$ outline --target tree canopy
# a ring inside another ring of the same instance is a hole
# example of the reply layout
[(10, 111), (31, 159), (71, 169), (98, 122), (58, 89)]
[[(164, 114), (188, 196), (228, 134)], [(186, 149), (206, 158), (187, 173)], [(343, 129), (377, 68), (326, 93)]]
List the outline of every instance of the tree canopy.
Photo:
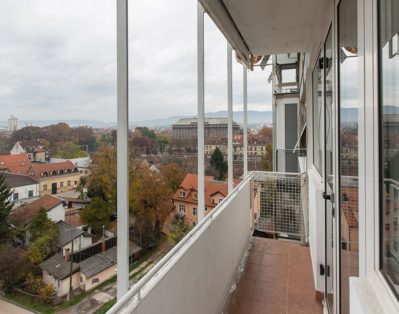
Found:
[(227, 163), (224, 159), (223, 153), (222, 153), (218, 147), (216, 147), (216, 148), (213, 152), (210, 159), (211, 166), (219, 172), (218, 178), (216, 179), (220, 180), (224, 180), (228, 169)]
[(6, 242), (10, 237), (10, 225), (9, 216), (12, 208), (11, 197), (12, 193), (10, 188), (6, 185), (4, 174), (0, 173), (0, 244)]
[(91, 204), (82, 210), (80, 215), (83, 222), (86, 224), (91, 226), (96, 234), (100, 232), (102, 228), (102, 226), (109, 227), (111, 222), (111, 214), (115, 213), (116, 209), (112, 203), (108, 202), (103, 199), (99, 197), (95, 197), (92, 201)]

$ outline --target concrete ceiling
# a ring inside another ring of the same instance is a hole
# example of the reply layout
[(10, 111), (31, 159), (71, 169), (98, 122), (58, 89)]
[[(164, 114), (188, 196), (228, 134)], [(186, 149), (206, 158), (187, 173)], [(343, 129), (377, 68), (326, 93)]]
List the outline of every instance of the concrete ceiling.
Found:
[(255, 55), (261, 55), (292, 52), (299, 52), (308, 51), (310, 42), (314, 39), (315, 31), (317, 34), (321, 23), (327, 18), (326, 13), (331, 1), (325, 0), (221, 0), (218, 1), (222, 1), (248, 48)]

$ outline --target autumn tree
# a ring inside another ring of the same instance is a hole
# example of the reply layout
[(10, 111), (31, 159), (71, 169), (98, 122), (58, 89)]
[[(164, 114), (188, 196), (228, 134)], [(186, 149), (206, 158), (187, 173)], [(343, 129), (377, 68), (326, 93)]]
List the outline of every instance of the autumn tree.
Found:
[(266, 144), (266, 151), (264, 155), (262, 156), (261, 161), (262, 169), (265, 171), (273, 171), (273, 148), (272, 144), (268, 144), (267, 146)]
[(159, 236), (163, 224), (172, 207), (171, 198), (173, 193), (162, 173), (151, 172), (149, 169), (141, 169), (142, 172), (139, 177), (134, 180), (131, 180), (131, 200), (132, 212), (134, 220), (133, 230), (140, 245), (146, 246), (150, 243), (153, 243)]
[(0, 172), (0, 244), (6, 242), (10, 237), (10, 225), (9, 216), (12, 208), (11, 197), (12, 193), (10, 187), (6, 184), (4, 174)]
[(219, 174), (217, 179), (220, 180), (224, 180), (225, 176), (227, 172), (228, 166), (227, 168), (227, 163), (224, 159), (223, 153), (222, 153), (218, 147), (216, 147), (216, 148), (213, 152), (210, 159), (211, 166), (219, 172)]
[(80, 215), (83, 222), (88, 225), (92, 227), (94, 231), (94, 233), (99, 234), (103, 226), (107, 228), (110, 224), (111, 220), (111, 216), (116, 210), (115, 206), (111, 203), (106, 201), (100, 197), (96, 197), (92, 200), (91, 204), (82, 210)]
[(79, 192), (79, 199), (85, 199), (85, 189), (87, 182), (87, 177), (85, 176), (81, 176), (79, 180), (79, 182), (76, 188), (76, 191)]
[(185, 176), (185, 172), (175, 163), (168, 163), (170, 164), (162, 165), (160, 170), (166, 181), (167, 186), (174, 192), (177, 190), (183, 180)]
[(116, 148), (109, 146), (103, 146), (96, 155), (93, 161), (92, 172), (88, 180), (88, 190), (87, 194), (89, 198), (99, 197), (113, 205), (113, 207), (116, 207)]
[(80, 145), (72, 143), (73, 142), (65, 142), (59, 144), (54, 154), (53, 153), (54, 157), (59, 158), (70, 159), (74, 158), (87, 157), (88, 153), (82, 150)]
[(52, 254), (55, 250), (55, 245), (59, 231), (57, 225), (47, 217), (47, 213), (45, 209), (41, 208), (38, 213), (34, 218), (27, 228), (29, 232), (30, 236), (30, 242), (28, 250), (28, 256), (32, 263), (38, 264), (44, 260)]
[(176, 216), (173, 221), (171, 225), (171, 232), (170, 237), (173, 238), (171, 239), (177, 243), (187, 235), (191, 229), (191, 227), (186, 223), (185, 219), (180, 217)]
[(25, 281), (25, 277), (31, 266), (27, 258), (25, 251), (21, 249), (13, 247), (9, 244), (0, 246), (0, 279), (6, 292), (12, 292), (13, 288)]

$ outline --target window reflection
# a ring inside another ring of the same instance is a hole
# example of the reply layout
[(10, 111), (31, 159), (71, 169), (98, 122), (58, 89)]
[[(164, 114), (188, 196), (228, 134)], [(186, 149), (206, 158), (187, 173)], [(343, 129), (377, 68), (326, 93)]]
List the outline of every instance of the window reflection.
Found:
[(382, 150), (381, 155), (381, 170), (382, 178), (380, 183), (382, 187), (381, 200), (381, 217), (382, 223), (381, 227), (382, 235), (382, 271), (389, 282), (397, 293), (399, 293), (399, 229), (398, 225), (399, 211), (399, 88), (399, 53), (398, 49), (399, 17), (399, 0), (383, 0), (379, 2), (380, 6), (380, 124), (381, 128), (380, 141)]
[(349, 313), (349, 277), (358, 275), (358, 173), (358, 89), (357, 85), (358, 67), (357, 48), (358, 44), (357, 39), (357, 0), (341, 0), (339, 7), (338, 17), (339, 21), (338, 40), (339, 92), (339, 106), (340, 122), (339, 126), (340, 160), (340, 202), (341, 234), (341, 313)]

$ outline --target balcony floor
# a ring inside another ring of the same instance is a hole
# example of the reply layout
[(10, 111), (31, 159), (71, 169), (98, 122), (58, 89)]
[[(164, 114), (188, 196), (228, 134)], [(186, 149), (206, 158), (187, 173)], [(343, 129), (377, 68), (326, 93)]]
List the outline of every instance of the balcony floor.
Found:
[(280, 314), (310, 314), (323, 313), (323, 309), (322, 304), (316, 301), (311, 262), (309, 248), (294, 242), (282, 241), (255, 237), (253, 243), (243, 274), (237, 288), (233, 294), (228, 309), (228, 314), (256, 314), (261, 313)]

